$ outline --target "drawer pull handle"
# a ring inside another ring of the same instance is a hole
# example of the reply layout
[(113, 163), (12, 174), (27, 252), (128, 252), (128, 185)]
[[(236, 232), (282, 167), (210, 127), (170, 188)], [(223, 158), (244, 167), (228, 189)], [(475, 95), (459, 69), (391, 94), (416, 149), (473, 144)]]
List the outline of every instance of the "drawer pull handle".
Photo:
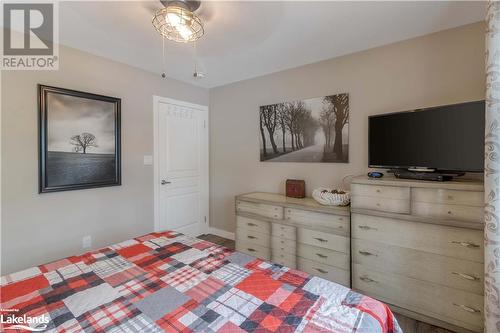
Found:
[(320, 268), (314, 268), (315, 270), (323, 274), (325, 274), (329, 272), (327, 271), (326, 271)]
[(453, 200), (453, 196), (452, 195), (448, 195), (448, 199), (451, 200)]
[(379, 193), (381, 192), (380, 189), (377, 189), (376, 192)]
[(470, 307), (462, 304), (459, 304), (453, 303), (453, 305), (460, 308), (465, 311), (472, 313), (480, 313), (481, 311)]
[(377, 283), (377, 281), (365, 276), (361, 276), (363, 277), (360, 277), (360, 281), (361, 280), (368, 283), (373, 283), (371, 282)]
[(457, 275), (465, 279), (473, 281), (477, 281), (481, 279), (475, 276), (470, 275), (458, 272), (452, 272), (452, 274)]
[(247, 225), (253, 227), (253, 226), (257, 226), (258, 225), (250, 222), (248, 223), (247, 224)]
[(256, 250), (252, 248), (247, 248), (248, 251), (252, 252), (256, 252)]
[(451, 241), (451, 243), (460, 245), (465, 247), (472, 248), (477, 248), (480, 246), (478, 245), (470, 242), (456, 241)]
[(377, 255), (367, 251), (365, 251), (359, 250), (361, 251), (357, 251), (362, 255), (366, 256), (370, 256), (374, 255), (372, 256), (377, 256)]
[(317, 238), (313, 238), (316, 240), (320, 242), (328, 242), (328, 240), (316, 237)]
[(452, 213), (452, 211), (448, 211), (447, 214), (451, 215)]
[(317, 256), (324, 259), (328, 257), (328, 256), (318, 253), (316, 253)]
[(379, 229), (375, 228), (369, 226), (363, 225), (358, 226), (359, 229), (368, 230), (377, 230)]
[(257, 237), (249, 235), (248, 234), (247, 238), (252, 239), (256, 239)]

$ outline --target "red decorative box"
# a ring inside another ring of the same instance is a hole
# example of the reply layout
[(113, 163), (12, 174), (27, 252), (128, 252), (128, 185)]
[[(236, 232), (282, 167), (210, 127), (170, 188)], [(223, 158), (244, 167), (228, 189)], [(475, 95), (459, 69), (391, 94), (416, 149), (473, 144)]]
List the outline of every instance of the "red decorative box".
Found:
[(287, 179), (286, 182), (286, 195), (287, 197), (300, 198), (304, 198), (305, 196), (305, 181), (303, 180)]

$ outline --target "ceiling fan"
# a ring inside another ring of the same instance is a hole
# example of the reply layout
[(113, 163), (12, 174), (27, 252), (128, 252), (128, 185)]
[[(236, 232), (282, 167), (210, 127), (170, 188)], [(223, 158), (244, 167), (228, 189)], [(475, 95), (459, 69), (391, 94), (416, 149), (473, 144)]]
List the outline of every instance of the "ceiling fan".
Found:
[[(189, 0), (160, 0), (164, 7), (156, 11), (153, 16), (152, 23), (157, 32), (163, 37), (163, 58), (165, 67), (165, 53), (164, 38), (177, 42), (187, 43), (196, 41), (204, 35), (204, 29), (202, 20), (194, 13), (201, 5), (201, 1)], [(206, 74), (198, 70), (196, 62), (196, 56), (195, 54), (193, 78), (198, 79), (204, 78)], [(164, 71), (161, 76), (166, 79), (166, 74)]]
[(202, 20), (194, 13), (201, 5), (201, 1), (181, 0), (162, 0), (161, 2), (165, 7), (156, 11), (153, 17), (152, 23), (155, 29), (164, 37), (172, 41), (188, 43), (196, 41), (204, 35), (204, 29)]

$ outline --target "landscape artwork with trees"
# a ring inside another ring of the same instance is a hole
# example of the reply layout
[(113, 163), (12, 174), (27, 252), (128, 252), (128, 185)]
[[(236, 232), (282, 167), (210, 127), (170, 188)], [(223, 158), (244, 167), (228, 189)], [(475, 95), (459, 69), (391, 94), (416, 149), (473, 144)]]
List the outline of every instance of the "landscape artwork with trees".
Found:
[(276, 162), (312, 162), (335, 163), (348, 163), (349, 96), (347, 93), (333, 95), (290, 102), (286, 102), (262, 106), (260, 108), (260, 160)]
[(120, 158), (120, 99), (59, 88), (39, 85), (40, 131), (40, 192), (48, 192), (117, 185), (121, 185)]

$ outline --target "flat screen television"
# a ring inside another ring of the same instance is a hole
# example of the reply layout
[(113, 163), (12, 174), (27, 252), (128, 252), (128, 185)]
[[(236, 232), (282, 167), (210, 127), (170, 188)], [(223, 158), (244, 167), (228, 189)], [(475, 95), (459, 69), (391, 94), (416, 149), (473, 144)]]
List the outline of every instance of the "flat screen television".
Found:
[(485, 101), (470, 102), (387, 114), (369, 116), (369, 167), (394, 169), (403, 168), (427, 168), (442, 171), (473, 172), (483, 172), (484, 155)]

